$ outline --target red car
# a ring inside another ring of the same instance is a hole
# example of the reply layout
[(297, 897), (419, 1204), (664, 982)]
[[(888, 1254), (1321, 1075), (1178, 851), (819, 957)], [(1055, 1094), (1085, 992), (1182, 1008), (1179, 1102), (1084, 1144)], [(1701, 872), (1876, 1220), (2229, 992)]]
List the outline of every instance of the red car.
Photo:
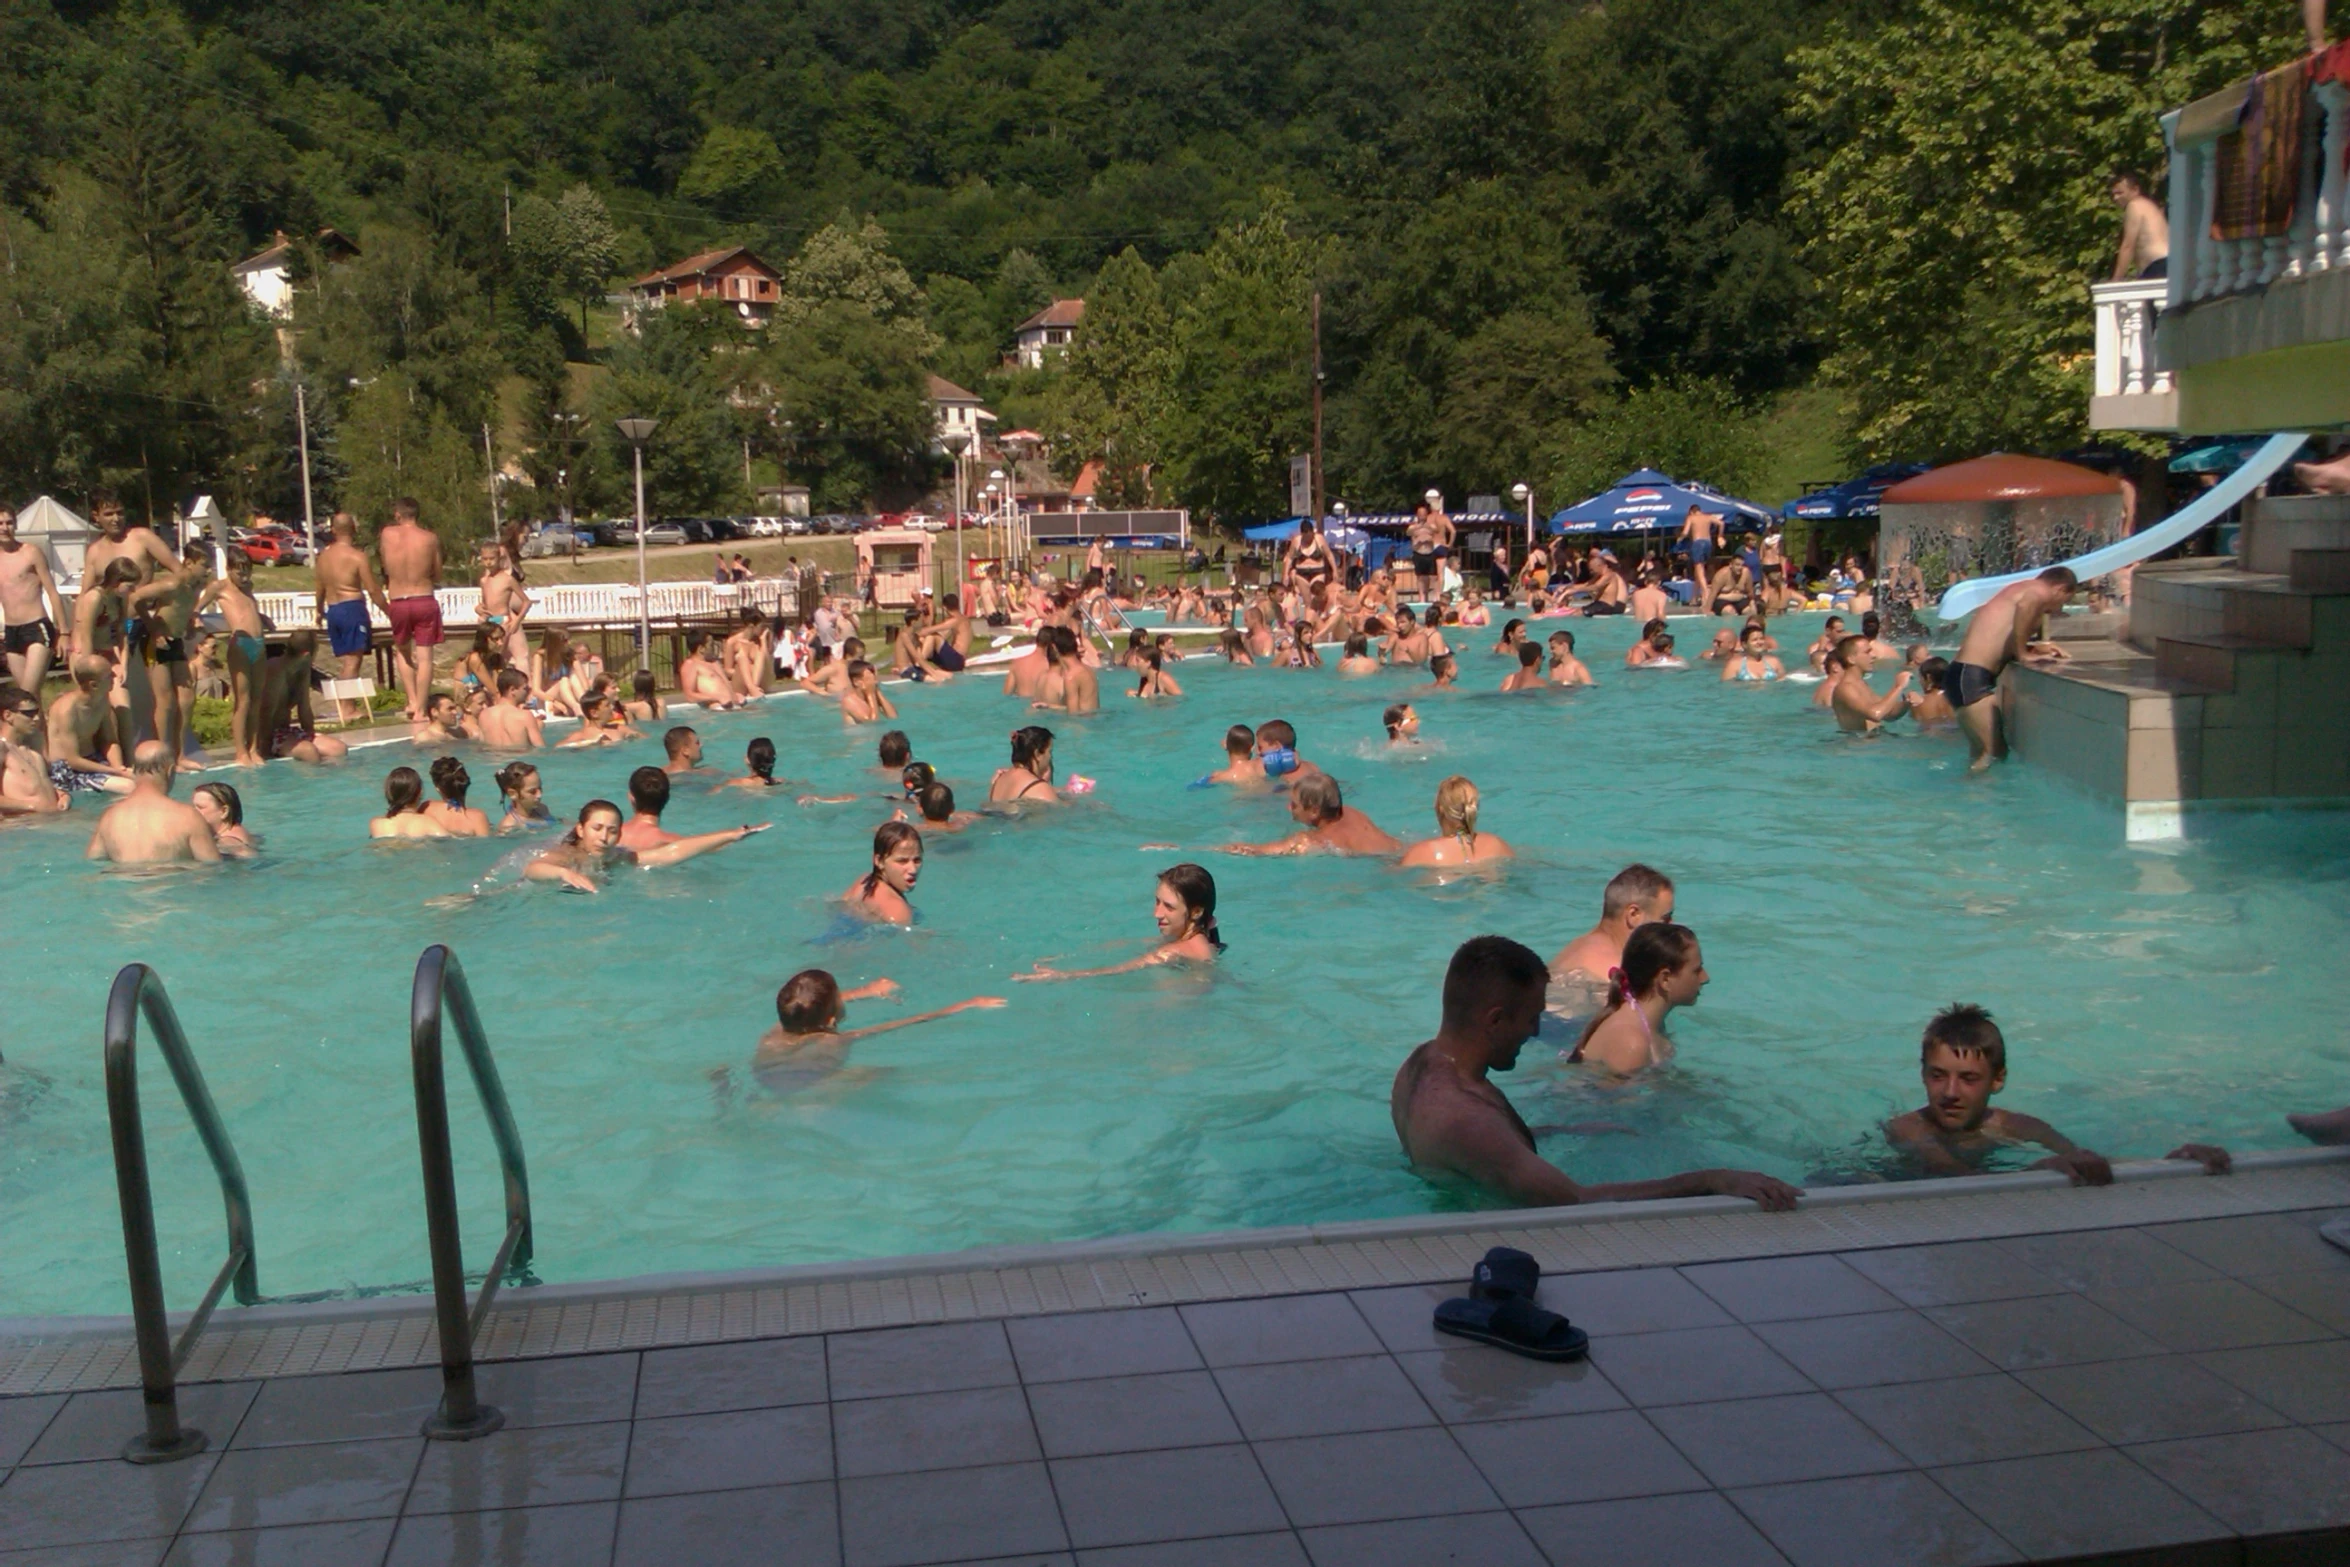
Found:
[(268, 535), (254, 532), (241, 532), (231, 535), (231, 547), (242, 552), (250, 563), (275, 565), (283, 562), (285, 555), (278, 540)]

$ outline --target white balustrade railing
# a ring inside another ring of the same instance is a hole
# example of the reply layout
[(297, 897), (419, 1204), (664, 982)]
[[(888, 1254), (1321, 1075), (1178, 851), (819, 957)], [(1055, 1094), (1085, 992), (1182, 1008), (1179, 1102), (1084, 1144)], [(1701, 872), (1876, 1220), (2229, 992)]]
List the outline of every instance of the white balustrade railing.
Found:
[(2154, 363), (2154, 313), (2166, 298), (2167, 280), (2157, 278), (2095, 284), (2091, 286), (2095, 323), (2094, 395), (2100, 397), (2158, 395), (2173, 391), (2172, 374)]
[[(2285, 234), (2249, 239), (2217, 239), (2212, 233), (2218, 182), (2218, 146), (2225, 124), (2191, 141), (2180, 141), (2181, 110), (2170, 111), (2162, 121), (2170, 152), (2169, 219), (2171, 233), (2165, 308), (2177, 310), (2199, 302), (2350, 267), (2350, 88), (2336, 81), (2312, 86), (2302, 119), (2301, 182), (2292, 223)], [(2100, 391), (2103, 395), (2103, 314), (2100, 306)]]
[[(797, 614), (796, 587), (773, 578), (726, 585), (703, 582), (662, 582), (648, 584), (650, 618), (656, 622), (732, 615), (741, 608), (755, 606), (770, 614)], [(638, 591), (634, 583), (585, 583), (526, 588), (531, 607), (525, 625), (630, 624), (638, 619)], [(263, 615), (279, 629), (317, 627), (315, 596), (305, 593), (265, 592), (256, 595)], [(435, 593), (446, 627), (471, 629), (479, 623), (479, 589), (450, 586)], [(373, 626), (388, 629), (388, 620), (370, 603), (369, 616)]]

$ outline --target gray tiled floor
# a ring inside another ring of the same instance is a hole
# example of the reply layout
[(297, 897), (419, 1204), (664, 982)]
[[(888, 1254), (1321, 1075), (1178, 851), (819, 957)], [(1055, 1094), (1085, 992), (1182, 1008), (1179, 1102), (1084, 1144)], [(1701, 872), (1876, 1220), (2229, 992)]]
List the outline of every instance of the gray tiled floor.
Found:
[(494, 1363), (482, 1375), (508, 1426), (475, 1444), (427, 1443), (417, 1431), (438, 1390), (430, 1369), (190, 1386), (183, 1409), (212, 1447), (184, 1464), (136, 1469), (115, 1456), (140, 1419), (137, 1395), (118, 1391), (0, 1400), (0, 1567), (195, 1567), (215, 1563), (374, 1567), (791, 1562), (856, 1567), (1376, 1567), (1460, 1560), (1511, 1567), (1621, 1560), (1667, 1567), (1958, 1567), (2105, 1552), (2239, 1562), (2244, 1539), (2290, 1536), (2291, 1561), (2350, 1559), (2350, 1262), (2316, 1238), (2316, 1211), (2044, 1237), (1548, 1277), (1541, 1298), (1593, 1334), (1587, 1363), (1542, 1365), (1434, 1334), (1428, 1316), (1445, 1288), (1409, 1286)]

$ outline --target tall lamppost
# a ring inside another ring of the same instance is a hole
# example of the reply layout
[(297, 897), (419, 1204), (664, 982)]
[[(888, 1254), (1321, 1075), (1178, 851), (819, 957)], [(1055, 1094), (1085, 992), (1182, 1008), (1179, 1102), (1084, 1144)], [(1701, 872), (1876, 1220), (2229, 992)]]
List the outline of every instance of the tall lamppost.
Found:
[(957, 564), (956, 593), (963, 594), (966, 575), (963, 521), (965, 480), (964, 473), (964, 456), (971, 443), (970, 433), (960, 430), (949, 430), (941, 439), (953, 461), (955, 473), (955, 511), (952, 523), (957, 546)]
[(1008, 515), (1002, 515), (1009, 493), (1005, 472), (1001, 467), (990, 471), (991, 489), (997, 494), (996, 511), (1004, 529), (1004, 539), (1001, 554), (1008, 561), (1012, 553), (1011, 523)]
[(1521, 562), (1530, 557), (1534, 547), (1535, 529), (1532, 501), (1532, 492), (1527, 484), (1520, 482), (1513, 485), (1511, 493), (1524, 510), (1526, 529), (1525, 555), (1521, 557)]
[(635, 495), (636, 583), (639, 600), (640, 620), (639, 654), (642, 668), (650, 670), (652, 663), (649, 622), (649, 594), (645, 535), (647, 527), (642, 459), (643, 445), (654, 433), (658, 422), (643, 417), (618, 420), (615, 428), (631, 444), (634, 463)]

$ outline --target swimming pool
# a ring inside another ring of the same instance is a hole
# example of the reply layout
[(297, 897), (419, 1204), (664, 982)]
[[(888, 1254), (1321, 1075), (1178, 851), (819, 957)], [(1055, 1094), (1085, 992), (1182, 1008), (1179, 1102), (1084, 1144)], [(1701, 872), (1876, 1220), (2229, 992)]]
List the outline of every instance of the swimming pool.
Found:
[[(790, 776), (877, 797), (854, 807), (748, 806), (776, 830), (680, 868), (625, 877), (593, 900), (533, 886), (439, 908), (514, 849), (511, 841), (371, 845), (364, 836), (392, 750), (326, 772), (277, 765), (237, 779), (266, 856), (208, 873), (109, 875), (80, 859), (94, 812), (0, 834), (7, 984), (0, 1014), (0, 1315), (126, 1310), (98, 1043), (104, 996), (118, 965), (139, 958), (163, 975), (239, 1147), (254, 1196), (262, 1287), (271, 1294), (412, 1284), (426, 1277), (405, 1014), (416, 953), (446, 940), (465, 962), (530, 1152), (542, 1279), (822, 1261), (988, 1244), (1417, 1213), (1448, 1202), (1402, 1167), (1386, 1108), (1394, 1066), (1433, 1029), (1440, 973), (1458, 940), (1501, 930), (1548, 954), (1591, 922), (1604, 878), (1633, 858), (1667, 869), (1714, 978), (1698, 1008), (1676, 1015), (1679, 1062), (1632, 1090), (1594, 1090), (1534, 1046), (1508, 1086), (1532, 1123), (1613, 1119), (1636, 1135), (1546, 1138), (1545, 1153), (1596, 1180), (1732, 1162), (1792, 1178), (1864, 1164), (1868, 1129), (1916, 1100), (1915, 1043), (1925, 1016), (1948, 999), (1980, 999), (2001, 1017), (2014, 1053), (2008, 1098), (2110, 1155), (2158, 1155), (2188, 1136), (2261, 1147), (2291, 1142), (2279, 1114), (2350, 1099), (2349, 1008), (2331, 964), (2349, 936), (2350, 818), (2323, 814), (2222, 817), (2184, 846), (2125, 848), (2115, 814), (2017, 766), (1969, 781), (1956, 737), (1838, 738), (1806, 688), (1617, 669), (1630, 626), (1577, 623), (1597, 690), (1501, 698), (1489, 631), (1464, 660), (1464, 691), (1419, 699), (1428, 747), (1386, 752), (1379, 710), (1423, 680), (1182, 665), (1186, 699), (1143, 711), (1107, 676), (1101, 715), (1053, 722), (1061, 771), (1099, 778), (1098, 793), (1059, 812), (932, 839), (913, 932), (841, 932), (830, 902), (863, 867), (887, 779), (871, 767), (875, 730), (844, 732), (833, 708), (790, 697), (738, 715), (689, 715), (730, 771), (752, 735), (774, 736)], [(1367, 861), (1238, 859), (1195, 851), (1287, 830), (1278, 802), (1183, 786), (1218, 763), (1224, 726), (1278, 716), (1390, 832), (1426, 836), (1436, 782), (1465, 771), (1522, 859), (1503, 876), (1436, 885)], [(716, 1092), (712, 1069), (742, 1071), (783, 978), (806, 965), (902, 982), (900, 1002), (858, 1005), (853, 1024), (989, 992), (1013, 1003), (861, 1043), (852, 1059), (877, 1075), (772, 1102)], [(1038, 957), (1100, 963), (1141, 950), (1156, 869), (1192, 856), (1216, 872), (1229, 954), (1212, 979), (1158, 971), (1047, 987), (1010, 983)], [(191, 1304), (220, 1256), (217, 1189), (152, 1056), (144, 1081), (171, 1300)], [(1026, 712), (973, 676), (939, 688), (891, 688), (918, 753), (974, 801)], [(487, 1259), (497, 1202), (488, 1138), (459, 1073), (451, 1082), (471, 1260)], [(557, 812), (622, 791), (651, 743), (540, 758)], [(668, 823), (685, 832), (743, 821), (745, 797), (680, 786)], [(476, 804), (492, 804), (491, 758), (475, 757)], [(1818, 618), (1782, 625), (1795, 660)]]

